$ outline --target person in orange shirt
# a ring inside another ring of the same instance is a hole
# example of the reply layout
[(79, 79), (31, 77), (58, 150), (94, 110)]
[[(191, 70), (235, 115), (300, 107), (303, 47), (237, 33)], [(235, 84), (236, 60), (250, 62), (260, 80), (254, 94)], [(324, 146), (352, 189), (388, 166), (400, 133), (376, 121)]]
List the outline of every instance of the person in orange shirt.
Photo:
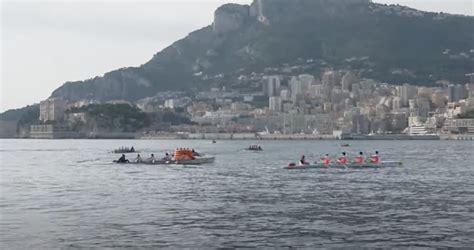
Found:
[(362, 151), (361, 153), (360, 151), (359, 155), (355, 158), (355, 163), (358, 164), (363, 164), (365, 162), (365, 158)]
[(378, 151), (377, 152), (376, 150), (374, 155), (371, 155), (370, 159), (370, 163), (374, 164), (378, 164), (380, 161), (380, 159)]
[(345, 152), (343, 152), (341, 157), (339, 157), (337, 161), (339, 164), (346, 165), (348, 163), (348, 159)]
[(321, 158), (321, 159), (323, 163), (323, 165), (327, 166), (326, 167), (330, 165), (331, 161), (331, 160), (328, 154), (325, 155), (325, 156)]

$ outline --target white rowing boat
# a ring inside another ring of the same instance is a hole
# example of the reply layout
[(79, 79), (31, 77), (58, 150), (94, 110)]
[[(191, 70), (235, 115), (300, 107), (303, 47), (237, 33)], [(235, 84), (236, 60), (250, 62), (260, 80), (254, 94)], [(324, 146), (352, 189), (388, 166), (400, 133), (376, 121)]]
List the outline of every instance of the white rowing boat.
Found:
[(316, 164), (300, 165), (292, 163), (285, 167), (283, 168), (288, 169), (322, 169), (333, 168), (344, 169), (348, 168), (355, 169), (379, 168), (385, 168), (398, 167), (403, 165), (403, 163), (402, 162), (394, 161), (384, 161), (377, 164), (369, 163), (359, 164), (353, 163), (342, 165), (344, 164), (333, 163), (327, 166), (323, 164), (320, 163)]
[(159, 160), (151, 162), (149, 161), (144, 161), (136, 162), (132, 161), (123, 163), (120, 163), (116, 161), (114, 161), (114, 163), (123, 164), (146, 165), (199, 165), (210, 164), (214, 162), (215, 161), (215, 157), (201, 157), (191, 160)]

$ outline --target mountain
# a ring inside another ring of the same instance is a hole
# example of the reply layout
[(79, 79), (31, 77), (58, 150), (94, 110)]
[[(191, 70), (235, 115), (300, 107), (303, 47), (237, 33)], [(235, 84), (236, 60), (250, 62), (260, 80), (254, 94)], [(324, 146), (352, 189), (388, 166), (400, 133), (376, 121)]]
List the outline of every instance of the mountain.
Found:
[(365, 76), (393, 83), (433, 84), (437, 80), (443, 79), (461, 83), (467, 81), (465, 75), (474, 71), (474, 17), (424, 12), (398, 5), (385, 5), (374, 3), (369, 0), (255, 0), (251, 5), (226, 4), (216, 10), (213, 24), (193, 32), (153, 56), (150, 61), (138, 67), (123, 68), (107, 73), (103, 76), (83, 81), (66, 83), (52, 93), (52, 97), (61, 97), (71, 100), (90, 98), (103, 101), (115, 99), (123, 99), (134, 101), (167, 90), (186, 90), (202, 88), (204, 83), (194, 74), (225, 74), (239, 72), (260, 72), (266, 67), (280, 66), (285, 63), (294, 61), (299, 58), (324, 60), (328, 66), (339, 67), (346, 67), (351, 58), (364, 58), (372, 68), (363, 72)]

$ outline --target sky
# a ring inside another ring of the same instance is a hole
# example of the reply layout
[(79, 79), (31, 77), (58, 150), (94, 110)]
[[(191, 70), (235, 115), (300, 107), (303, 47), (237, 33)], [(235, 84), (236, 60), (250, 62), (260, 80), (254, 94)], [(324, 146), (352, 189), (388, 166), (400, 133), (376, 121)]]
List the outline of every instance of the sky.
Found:
[[(227, 2), (249, 4), (252, 0), (150, 0), (142, 2), (101, 0), (75, 1), (64, 0), (60, 1), (8, 1), (0, 0), (0, 46), (0, 73), (1, 77), (0, 92), (0, 112), (36, 103), (49, 97), (53, 90), (61, 86), (64, 82), (89, 79), (115, 69), (132, 66), (138, 66), (148, 61), (157, 52), (196, 29), (212, 24), (214, 9)], [(374, 0), (374, 2), (405, 5), (422, 10), (470, 15), (474, 15), (474, 0)]]

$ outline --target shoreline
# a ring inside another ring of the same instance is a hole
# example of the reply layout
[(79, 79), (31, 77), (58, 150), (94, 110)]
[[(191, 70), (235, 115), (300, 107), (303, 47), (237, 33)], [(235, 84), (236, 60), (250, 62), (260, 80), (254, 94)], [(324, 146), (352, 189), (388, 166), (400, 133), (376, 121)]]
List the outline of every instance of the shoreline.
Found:
[(129, 136), (95, 137), (60, 137), (56, 138), (52, 137), (20, 137), (0, 138), (1, 139), (30, 139), (53, 140), (245, 140), (280, 141), (286, 141), (297, 140), (305, 141), (309, 140), (316, 141), (405, 141), (409, 140), (413, 141), (430, 140), (445, 141), (449, 140), (454, 141), (470, 141), (474, 140), (474, 134), (458, 135), (421, 136), (398, 135), (382, 136), (375, 136), (361, 135), (350, 137), (345, 137), (341, 138), (331, 135), (306, 135), (296, 134), (288, 135), (278, 134), (274, 135), (236, 134), (185, 134), (179, 135), (164, 135), (144, 136), (138, 135), (134, 137)]

